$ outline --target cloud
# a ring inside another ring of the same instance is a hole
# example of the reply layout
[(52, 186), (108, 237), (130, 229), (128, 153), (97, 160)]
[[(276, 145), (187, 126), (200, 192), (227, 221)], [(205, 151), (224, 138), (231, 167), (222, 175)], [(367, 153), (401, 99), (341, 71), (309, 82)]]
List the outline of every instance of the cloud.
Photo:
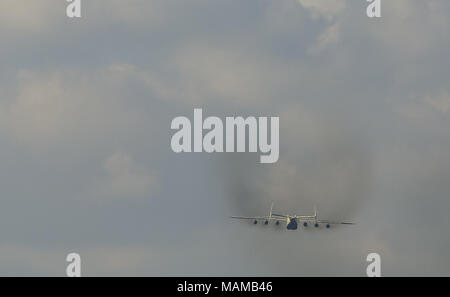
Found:
[(297, 0), (303, 7), (309, 11), (314, 18), (320, 17), (324, 17), (328, 20), (331, 20), (336, 17), (340, 15), (344, 10), (346, 6), (346, 0), (336, 0), (332, 1), (322, 0)]
[(448, 1), (417, 1), (400, 0), (396, 1), (385, 1), (382, 6), (383, 16), (380, 22), (367, 27), (369, 32), (376, 42), (384, 48), (394, 52), (401, 58), (408, 58), (433, 52), (440, 44), (447, 43), (448, 45), (450, 29), (448, 16), (446, 12), (450, 7)]
[(4, 243), (0, 245), (0, 262), (4, 269), (0, 274), (6, 276), (66, 276), (66, 269), (69, 262), (66, 262), (66, 258), (69, 253), (75, 252), (81, 255), (81, 272), (82, 276), (112, 275), (137, 275), (141, 273), (155, 261), (151, 246), (129, 245), (101, 246), (89, 247), (66, 248), (58, 247), (49, 248), (42, 246), (31, 247), (23, 244), (6, 244)]
[(156, 264), (155, 263), (156, 257), (154, 249), (150, 246), (140, 245), (127, 245), (123, 246), (103, 246), (92, 248), (85, 248), (81, 250), (82, 260), (84, 264), (83, 268), (86, 276), (117, 275), (141, 275), (146, 272), (146, 268)]
[[(50, 25), (56, 20), (60, 20), (65, 14), (65, 2), (63, 1), (56, 2), (51, 0), (33, 1), (2, 0), (0, 3), (0, 26), (1, 30), (10, 30), (14, 32), (24, 32), (32, 34), (39, 33), (50, 28)], [(58, 8), (61, 8), (61, 17), (58, 18)]]
[[(2, 243), (0, 246), (0, 263), (2, 263), (2, 270), (0, 274), (4, 276), (18, 276), (33, 275), (52, 276), (62, 275), (65, 263), (64, 262), (65, 258), (62, 254), (56, 253), (54, 249), (42, 248), (38, 249), (26, 245), (6, 243)], [(56, 260), (54, 259), (60, 257), (60, 266)]]
[(425, 125), (433, 124), (433, 125), (439, 122), (439, 120), (444, 119), (450, 108), (450, 93), (444, 89), (440, 89), (442, 90), (436, 91), (432, 94), (427, 94), (421, 97), (411, 95), (408, 100), (402, 100), (395, 102), (395, 111), (403, 118), (414, 120), (418, 123), (425, 124), (425, 120), (429, 122)]
[(78, 71), (55, 71), (51, 73), (36, 73), (28, 71), (21, 71), (18, 76), (15, 94), (12, 98), (8, 98), (2, 106), (5, 124), (8, 129), (10, 137), (34, 150), (44, 150), (71, 145), (83, 146), (87, 144), (102, 141), (121, 131), (131, 130), (137, 127), (142, 116), (141, 112), (137, 109), (128, 105), (126, 96), (127, 88), (127, 79), (112, 67), (85, 74)]
[[(310, 12), (313, 19), (325, 19), (327, 27), (318, 35), (317, 44), (312, 46), (311, 51), (336, 42), (338, 40), (344, 39), (344, 43), (351, 45), (354, 38), (370, 41), (370, 45), (378, 47), (399, 59), (407, 59), (419, 56), (436, 50), (439, 45), (448, 44), (450, 33), (449, 19), (446, 12), (450, 8), (450, 4), (445, 1), (411, 1), (407, 0), (387, 1), (382, 4), (382, 18), (375, 21), (369, 20), (365, 15), (365, 9), (369, 3), (356, 3), (345, 0), (334, 1), (320, 0), (297, 0), (303, 8)], [(359, 23), (359, 27), (355, 29), (355, 23)], [(341, 50), (350, 48), (345, 46)]]
[[(176, 70), (180, 77), (176, 85), (180, 95), (178, 96), (184, 104), (201, 103), (211, 101), (213, 97), (228, 101), (230, 105), (245, 106), (259, 102), (265, 102), (271, 100), (270, 94), (275, 90), (285, 76), (280, 66), (273, 64), (259, 55), (246, 52), (242, 52), (227, 48), (217, 48), (205, 46), (198, 46), (190, 47), (188, 46), (179, 51), (176, 57), (175, 64)], [(266, 71), (270, 68), (270, 72)]]
[[(270, 102), (274, 93), (292, 80), (284, 67), (265, 57), (265, 56), (226, 47), (221, 48), (213, 47), (203, 44), (187, 44), (172, 53), (163, 66), (163, 70), (158, 72), (146, 67), (139, 67), (135, 65), (122, 63), (115, 64), (109, 67), (108, 72), (110, 72), (115, 84), (123, 82), (133, 81), (141, 86), (156, 99), (167, 104), (178, 104), (191, 107), (192, 105), (218, 102), (217, 98), (227, 103), (225, 104), (242, 107), (247, 107), (258, 102)], [(172, 73), (168, 77), (167, 72)]]
[(425, 101), (427, 103), (437, 111), (443, 114), (445, 114), (449, 111), (450, 107), (450, 94), (447, 90), (443, 90), (434, 96), (430, 96), (430, 95), (426, 96)]
[(158, 179), (155, 173), (149, 171), (138, 165), (128, 153), (120, 152), (116, 152), (108, 157), (104, 162), (105, 177), (96, 182), (92, 195), (98, 196), (103, 199), (128, 199), (138, 197), (146, 197), (153, 193), (159, 187)]
[(86, 25), (90, 26), (94, 31), (101, 30), (103, 25), (109, 25), (118, 24), (135, 27), (147, 24), (157, 24), (163, 22), (165, 18), (160, 17), (169, 15), (169, 11), (175, 11), (176, 6), (165, 1), (151, 0), (153, 1), (137, 0), (131, 0), (127, 5), (123, 5), (122, 1), (118, 0), (111, 0), (107, 2), (99, 1), (82, 1), (82, 18), (78, 20), (69, 19), (66, 15), (66, 9), (69, 3), (64, 0), (60, 1), (49, 0), (31, 1), (26, 1), (2, 0), (0, 4), (0, 30), (3, 30), (32, 36), (38, 33), (45, 35), (51, 32), (58, 32), (63, 24), (74, 24), (80, 28), (86, 28)]
[(309, 49), (309, 53), (312, 54), (317, 54), (323, 51), (330, 46), (337, 43), (339, 41), (340, 37), (340, 24), (338, 23), (334, 23), (326, 28), (318, 37), (315, 44), (312, 45)]
[[(73, 21), (65, 17), (66, 1), (2, 1), (0, 5), (0, 30), (2, 37), (0, 80), (0, 131), (3, 197), (0, 212), (0, 226), (5, 244), (0, 247), (2, 274), (64, 274), (66, 251), (60, 246), (76, 242), (86, 248), (80, 249), (88, 274), (151, 274), (300, 275), (364, 275), (368, 251), (381, 252), (385, 275), (448, 273), (447, 206), (448, 182), (448, 129), (449, 93), (446, 79), (449, 75), (449, 1), (383, 1), (381, 20), (368, 19), (365, 14), (366, 1), (295, 0), (277, 1), (151, 1), (139, 0), (83, 1), (83, 19)], [(211, 115), (280, 115), (280, 161), (270, 166), (261, 166), (251, 155), (229, 154), (220, 155), (170, 154), (170, 120), (177, 115), (191, 115), (193, 106), (206, 108)], [(229, 214), (256, 215), (266, 213), (272, 199), (279, 211), (309, 213), (316, 202), (323, 218), (356, 219), (356, 228), (338, 228), (325, 232), (288, 232), (255, 228), (226, 220)], [(219, 168), (212, 169), (211, 160), (223, 158)], [(178, 219), (165, 221), (168, 213)], [(302, 252), (292, 248), (302, 245)]]

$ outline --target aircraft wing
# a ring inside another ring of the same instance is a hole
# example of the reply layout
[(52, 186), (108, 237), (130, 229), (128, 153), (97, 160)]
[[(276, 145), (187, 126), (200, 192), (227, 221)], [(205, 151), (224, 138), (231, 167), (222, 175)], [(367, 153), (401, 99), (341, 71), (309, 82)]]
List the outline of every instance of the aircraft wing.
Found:
[(287, 218), (287, 216), (282, 214), (280, 214), (272, 213), (272, 217), (283, 218)]
[(324, 220), (318, 220), (317, 222), (322, 224), (339, 225), (339, 224), (344, 225), (353, 225), (356, 223), (350, 222), (340, 222)]
[(273, 215), (272, 217), (268, 216), (260, 216), (252, 217), (234, 216), (229, 217), (233, 219), (251, 220), (266, 220), (279, 221), (283, 221), (287, 220), (283, 217), (278, 217)]

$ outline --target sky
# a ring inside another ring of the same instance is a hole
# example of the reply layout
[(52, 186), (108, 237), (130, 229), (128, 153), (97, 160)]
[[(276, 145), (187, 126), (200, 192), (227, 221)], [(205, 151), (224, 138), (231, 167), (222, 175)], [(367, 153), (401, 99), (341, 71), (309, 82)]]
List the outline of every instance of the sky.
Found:
[[(371, 19), (366, 16), (367, 1), (339, 0), (229, 0), (133, 0), (82, 0), (82, 19), (68, 19), (65, 13), (67, 2), (52, 0), (0, 0), (0, 276), (65, 276), (67, 253), (76, 252), (82, 257), (82, 276), (366, 276), (366, 256), (373, 251), (381, 255), (381, 273), (385, 276), (450, 276), (450, 215), (450, 86), (450, 2), (445, 0), (406, 0), (382, 1), (382, 18)], [(182, 115), (192, 119), (194, 108), (202, 108), (205, 116), (278, 116), (280, 120), (280, 159), (274, 164), (259, 164), (259, 153), (174, 153), (170, 147), (172, 119)], [(229, 220), (229, 215), (266, 215), (273, 200), (277, 213), (312, 214), (314, 204), (318, 206), (319, 218), (354, 221), (357, 225), (316, 230), (290, 231)]]

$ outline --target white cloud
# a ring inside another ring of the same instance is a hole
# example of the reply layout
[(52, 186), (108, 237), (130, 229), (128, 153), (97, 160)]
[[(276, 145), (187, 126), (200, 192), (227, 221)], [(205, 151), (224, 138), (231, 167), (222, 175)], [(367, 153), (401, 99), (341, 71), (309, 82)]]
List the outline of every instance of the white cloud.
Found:
[(335, 0), (331, 1), (327, 0), (297, 0), (304, 8), (309, 10), (313, 17), (324, 17), (329, 20), (334, 18), (343, 12), (346, 6), (346, 0)]
[(317, 52), (341, 38), (354, 38), (359, 35), (366, 36), (376, 42), (380, 48), (389, 50), (399, 58), (407, 58), (427, 53), (438, 45), (449, 41), (450, 31), (449, 21), (447, 13), (450, 7), (447, 1), (432, 0), (428, 1), (415, 1), (407, 0), (385, 1), (382, 5), (382, 18), (375, 22), (365, 17), (364, 5), (354, 5), (353, 1), (341, 0), (336, 1), (320, 0), (297, 0), (303, 7), (308, 10), (313, 18), (324, 18), (329, 25), (318, 37), (317, 43), (311, 47), (310, 52)]
[(396, 103), (394, 110), (401, 116), (408, 119), (413, 120), (418, 120), (419, 122), (426, 123), (423, 121), (432, 121), (437, 120), (441, 116), (445, 116), (450, 109), (450, 94), (446, 89), (442, 89), (432, 94), (427, 94), (421, 97), (414, 96), (410, 96), (408, 101)]
[(303, 7), (309, 11), (313, 18), (322, 17), (326, 19), (329, 24), (317, 37), (316, 42), (310, 46), (308, 50), (309, 54), (317, 54), (321, 52), (330, 46), (336, 43), (340, 40), (341, 34), (341, 29), (340, 20), (343, 13), (346, 7), (346, 0), (337, 0), (333, 1), (323, 0), (297, 0)]
[[(392, 50), (400, 57), (413, 57), (421, 54), (425, 54), (431, 50), (439, 44), (449, 40), (450, 32), (450, 28), (448, 16), (448, 10), (449, 6), (447, 1), (421, 1), (397, 0), (395, 1), (385, 1), (382, 6), (383, 16), (381, 20), (367, 27), (372, 37), (383, 47)], [(371, 24), (367, 22), (365, 25)]]
[(107, 69), (92, 71), (88, 74), (77, 71), (57, 71), (51, 74), (22, 71), (18, 76), (16, 94), (13, 98), (8, 98), (2, 107), (4, 125), (8, 128), (9, 135), (16, 141), (27, 146), (31, 149), (46, 150), (53, 147), (69, 145), (84, 145), (101, 141), (118, 133), (128, 131), (136, 127), (143, 117), (138, 107), (131, 107), (127, 104), (128, 100), (123, 94), (130, 89), (127, 85), (126, 77), (120, 76), (113, 67)]
[(116, 152), (107, 158), (104, 163), (105, 177), (98, 181), (94, 188), (94, 195), (107, 199), (112, 198), (126, 199), (128, 198), (141, 197), (152, 194), (158, 187), (158, 181), (155, 173), (151, 172), (138, 165), (128, 153), (120, 152)]
[(226, 100), (231, 105), (243, 106), (260, 102), (265, 102), (273, 100), (270, 94), (275, 93), (281, 82), (288, 80), (286, 71), (283, 67), (253, 53), (244, 52), (235, 50), (195, 46), (184, 48), (177, 54), (174, 65), (181, 78), (176, 82), (175, 87), (179, 91), (181, 101), (189, 104), (203, 102), (218, 98)]
[[(115, 64), (102, 73), (102, 79), (118, 88), (124, 82), (131, 81), (140, 85), (158, 101), (175, 102), (185, 105), (199, 104), (215, 101), (219, 98), (226, 100), (227, 104), (241, 106), (274, 100), (270, 94), (275, 92), (282, 82), (290, 81), (285, 68), (252, 54), (228, 49), (221, 49), (198, 46), (187, 46), (174, 53), (172, 60), (165, 65), (173, 74), (169, 76), (129, 64)], [(91, 78), (96, 80), (95, 76)]]
[(317, 54), (323, 51), (330, 46), (337, 43), (339, 41), (340, 37), (340, 24), (337, 22), (327, 27), (318, 37), (315, 44), (312, 45), (309, 49), (309, 53), (312, 54)]
[(429, 95), (425, 97), (425, 102), (429, 104), (435, 110), (443, 114), (445, 114), (449, 111), (450, 107), (450, 93), (446, 90), (441, 90), (440, 92), (433, 96)]
[[(65, 3), (64, 1), (60, 1), (56, 2), (51, 0), (29, 1), (15, 0), (2, 0), (0, 3), (0, 28), (14, 31), (27, 32), (35, 34), (49, 28), (51, 23), (52, 23), (56, 20), (61, 20), (65, 13), (64, 7)], [(58, 19), (58, 8), (61, 9), (61, 17)]]
[[(121, 0), (98, 1), (82, 1), (82, 18), (78, 20), (68, 19), (66, 15), (66, 9), (69, 3), (64, 0), (57, 1), (53, 0), (25, 1), (27, 0), (2, 0), (0, 3), (0, 29), (8, 29), (15, 33), (34, 34), (39, 33), (43, 34), (60, 30), (64, 24), (75, 24), (80, 28), (86, 28), (86, 25), (91, 26), (88, 32), (92, 33), (92, 30), (102, 29), (102, 24), (112, 24), (119, 23), (123, 25), (140, 26), (144, 26), (146, 31), (150, 28), (144, 24), (159, 24), (167, 20), (167, 15), (175, 12), (180, 3), (166, 3), (166, 1), (129, 0), (125, 6)], [(69, 29), (71, 27), (63, 27)]]

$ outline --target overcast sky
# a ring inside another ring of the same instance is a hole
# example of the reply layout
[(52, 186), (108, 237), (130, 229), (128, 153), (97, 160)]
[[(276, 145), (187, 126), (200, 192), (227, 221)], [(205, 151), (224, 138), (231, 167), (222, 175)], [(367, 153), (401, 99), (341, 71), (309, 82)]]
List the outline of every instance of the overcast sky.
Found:
[[(65, 275), (67, 253), (78, 252), (82, 259), (82, 276), (133, 275), (302, 276), (365, 275), (367, 253), (380, 253), (383, 275), (450, 275), (450, 99), (450, 2), (446, 0), (406, 0), (382, 1), (382, 19), (370, 19), (365, 15), (367, 1), (333, 0), (178, 1), (174, 0), (82, 1), (82, 19), (70, 19), (65, 16), (66, 2), (54, 0), (0, 0), (0, 275)], [(193, 117), (193, 108), (203, 108), (204, 116), (280, 116), (280, 158), (276, 164), (259, 164), (259, 153), (194, 153), (174, 154), (170, 148), (172, 118), (179, 116)], [(229, 215), (265, 215), (273, 200), (277, 211), (308, 215), (317, 204), (320, 218), (356, 221), (356, 225), (331, 229), (286, 231), (229, 220)]]

